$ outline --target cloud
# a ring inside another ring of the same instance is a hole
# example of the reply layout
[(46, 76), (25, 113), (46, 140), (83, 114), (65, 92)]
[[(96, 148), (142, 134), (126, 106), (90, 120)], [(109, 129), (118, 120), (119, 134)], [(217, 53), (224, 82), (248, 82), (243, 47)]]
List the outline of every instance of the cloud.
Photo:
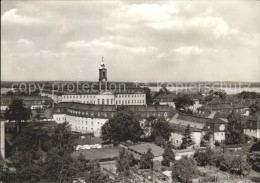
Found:
[(20, 39), (16, 41), (1, 41), (2, 46), (3, 45), (7, 45), (5, 46), (9, 45), (13, 45), (16, 46), (14, 45), (20, 46), (18, 45), (23, 46), (33, 46), (34, 44), (34, 42), (24, 39)]
[[(257, 66), (259, 62), (259, 29), (258, 25), (259, 19), (257, 2), (228, 2), (224, 5), (220, 2), (211, 2), (201, 1), (196, 3), (170, 2), (155, 2), (144, 1), (138, 2), (118, 1), (114, 2), (94, 1), (89, 2), (81, 1), (63, 1), (56, 2), (52, 1), (44, 2), (39, 1), (31, 2), (6, 1), (3, 5), (1, 14), (2, 24), (1, 59), (4, 72), (1, 72), (3, 79), (14, 80), (18, 79), (25, 80), (33, 75), (35, 79), (53, 80), (58, 79), (62, 80), (67, 79), (96, 80), (97, 75), (96, 68), (99, 64), (100, 59), (103, 55), (110, 70), (108, 79), (129, 81), (138, 80), (147, 80), (151, 81), (166, 80), (170, 81), (175, 80), (216, 80), (225, 78), (229, 80), (247, 80), (260, 81), (254, 77), (260, 72)], [(9, 75), (16, 66), (26, 69), (14, 75)], [(219, 70), (225, 68), (236, 70), (231, 74), (230, 72), (219, 74)], [(87, 66), (88, 72), (77, 72)], [(47, 66), (48, 76), (42, 68)], [(13, 62), (9, 62), (11, 54)], [(35, 70), (42, 70), (36, 74)], [(65, 75), (62, 73), (76, 73)]]
[(16, 42), (16, 43), (26, 45), (34, 45), (34, 42), (29, 41), (25, 39), (21, 39), (17, 41)]
[(118, 24), (114, 26), (107, 26), (103, 29), (110, 31), (121, 30), (126, 30), (131, 29), (131, 26), (127, 24)]
[(2, 22), (3, 24), (8, 23), (29, 25), (28, 24), (40, 23), (42, 21), (38, 19), (33, 17), (27, 16), (20, 14), (21, 10), (20, 10), (16, 8), (15, 8), (13, 9), (12, 9), (4, 13), (1, 17)]
[(172, 15), (175, 15), (179, 13), (179, 10), (175, 8), (171, 3), (171, 5), (163, 4), (165, 5), (151, 4), (135, 4), (129, 6), (128, 13), (131, 14), (135, 15), (138, 19), (152, 21), (159, 21), (166, 20), (170, 19)]
[(231, 34), (235, 34), (238, 33), (238, 30), (230, 28), (229, 26), (222, 18), (218, 17), (197, 17), (189, 19), (182, 18), (174, 19), (170, 21), (160, 22), (150, 23), (151, 27), (157, 30), (164, 30), (166, 29), (174, 31), (176, 30), (180, 31), (184, 31), (197, 32), (208, 35), (212, 38), (217, 39), (217, 38)]
[(185, 60), (189, 61), (190, 59), (194, 60), (197, 57), (202, 58), (200, 57), (205, 57), (209, 55), (213, 56), (213, 54), (218, 54), (219, 52), (219, 50), (213, 49), (204, 48), (204, 49), (197, 46), (182, 46), (184, 47), (175, 48), (167, 52), (164, 52), (157, 55), (157, 59), (161, 61), (167, 60), (165, 61), (180, 60)]
[(153, 53), (157, 51), (157, 48), (149, 46), (145, 47), (136, 47), (123, 45), (117, 44), (111, 42), (105, 41), (93, 40), (88, 42), (84, 40), (80, 40), (78, 41), (74, 41), (68, 42), (65, 44), (65, 48), (68, 49), (72, 49), (77, 52), (88, 49), (95, 50), (113, 50), (121, 52), (123, 51), (125, 52), (138, 54), (142, 54), (149, 53), (147, 54)]

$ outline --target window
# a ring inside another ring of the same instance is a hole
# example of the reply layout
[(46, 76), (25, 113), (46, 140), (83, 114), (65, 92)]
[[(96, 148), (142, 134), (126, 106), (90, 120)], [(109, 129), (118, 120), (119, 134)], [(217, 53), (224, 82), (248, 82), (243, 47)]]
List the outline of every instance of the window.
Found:
[(107, 105), (109, 105), (109, 99), (107, 99)]

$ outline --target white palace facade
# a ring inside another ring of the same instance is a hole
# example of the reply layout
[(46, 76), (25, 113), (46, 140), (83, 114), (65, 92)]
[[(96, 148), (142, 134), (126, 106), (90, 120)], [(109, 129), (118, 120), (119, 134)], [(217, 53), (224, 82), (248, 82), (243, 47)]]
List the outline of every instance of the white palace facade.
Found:
[[(73, 93), (62, 94), (62, 100), (56, 104), (53, 113), (53, 118), (57, 123), (61, 123), (68, 122), (72, 131), (82, 133), (92, 133), (96, 136), (100, 136), (101, 132), (101, 127), (109, 118), (113, 117), (119, 106), (123, 106), (127, 107), (135, 113), (139, 115), (144, 118), (149, 116), (169, 118), (171, 115), (172, 108), (167, 105), (156, 105), (146, 106), (146, 95), (144, 89), (130, 86), (124, 90), (120, 91), (105, 91), (102, 89), (97, 92), (93, 92), (91, 91), (83, 93), (79, 93), (71, 94)], [(100, 64), (99, 75), (99, 86), (107, 82), (107, 70), (104, 63), (102, 58), (102, 63)]]
[(118, 89), (114, 91), (107, 88), (104, 89), (104, 86), (108, 87), (107, 80), (107, 70), (104, 63), (102, 57), (102, 61), (100, 65), (99, 72), (99, 83), (94, 83), (99, 87), (91, 91), (91, 90), (87, 91), (83, 93), (65, 93), (61, 95), (61, 102), (77, 102), (86, 104), (105, 105), (146, 105), (146, 95), (143, 89), (139, 88), (118, 88)]

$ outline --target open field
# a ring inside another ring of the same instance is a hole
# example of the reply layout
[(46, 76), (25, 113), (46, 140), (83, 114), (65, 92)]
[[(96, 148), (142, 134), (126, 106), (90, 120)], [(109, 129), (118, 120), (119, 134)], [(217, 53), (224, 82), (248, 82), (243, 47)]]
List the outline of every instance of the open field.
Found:
[(97, 149), (83, 150), (75, 151), (72, 153), (72, 157), (75, 158), (77, 158), (81, 153), (87, 158), (85, 159), (91, 160), (95, 160), (109, 158), (113, 158), (117, 156), (118, 156), (120, 147), (114, 147), (112, 148), (105, 148)]

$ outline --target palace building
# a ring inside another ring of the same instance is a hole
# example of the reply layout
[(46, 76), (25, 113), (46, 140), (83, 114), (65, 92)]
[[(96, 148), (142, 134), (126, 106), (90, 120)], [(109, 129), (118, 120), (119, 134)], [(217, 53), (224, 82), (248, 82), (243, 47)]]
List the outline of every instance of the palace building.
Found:
[[(71, 128), (71, 131), (83, 133), (92, 133), (96, 136), (100, 136), (102, 126), (108, 119), (113, 117), (119, 106), (113, 105), (102, 105), (86, 104), (71, 102), (63, 102), (56, 104), (53, 113), (53, 118), (57, 123), (61, 123), (68, 122)], [(172, 108), (167, 105), (153, 105), (149, 106), (145, 105), (130, 105), (126, 106), (136, 114), (141, 116), (143, 118), (152, 116), (157, 117), (170, 118), (172, 114)]]
[(103, 86), (107, 84), (107, 70), (104, 63), (103, 58), (99, 69), (99, 91), (90, 91), (83, 93), (79, 93), (71, 94), (73, 93), (62, 94), (62, 101), (56, 104), (53, 113), (53, 118), (57, 123), (61, 123), (68, 122), (72, 131), (76, 132), (85, 133), (92, 133), (96, 136), (100, 136), (101, 132), (101, 128), (104, 123), (109, 119), (113, 117), (118, 107), (123, 106), (127, 107), (135, 113), (139, 115), (143, 118), (152, 116), (159, 117), (170, 118), (173, 109), (167, 105), (152, 105), (150, 106), (146, 105), (146, 96), (145, 91), (141, 88), (135, 87), (128, 83), (126, 88), (120, 92), (120, 90), (110, 91), (105, 90)]
[[(102, 61), (100, 65), (99, 72), (99, 83), (93, 83), (92, 86), (95, 86), (87, 90), (84, 90), (84, 92), (74, 92), (76, 93), (70, 92), (61, 94), (61, 102), (75, 102), (87, 104), (104, 105), (146, 105), (146, 95), (145, 91), (141, 88), (140, 87), (130, 86), (128, 82), (122, 86), (118, 85), (114, 83), (108, 83), (107, 80), (107, 70), (104, 63), (103, 57), (102, 56)], [(109, 87), (113, 85), (113, 87)]]

